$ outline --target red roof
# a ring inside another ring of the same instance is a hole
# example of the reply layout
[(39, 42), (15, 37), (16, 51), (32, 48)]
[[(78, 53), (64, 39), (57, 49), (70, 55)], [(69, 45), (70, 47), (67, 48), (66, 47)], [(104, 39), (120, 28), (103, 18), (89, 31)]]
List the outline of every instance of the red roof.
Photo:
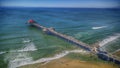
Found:
[(27, 22), (32, 23), (36, 22), (35, 21), (31, 19)]

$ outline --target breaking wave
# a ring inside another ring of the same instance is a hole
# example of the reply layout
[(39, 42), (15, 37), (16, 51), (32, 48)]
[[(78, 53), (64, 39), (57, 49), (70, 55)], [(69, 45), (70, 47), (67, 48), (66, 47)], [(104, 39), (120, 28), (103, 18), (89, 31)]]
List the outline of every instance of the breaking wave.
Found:
[(113, 41), (119, 38), (120, 36), (120, 34), (117, 34), (113, 36), (110, 36), (99, 43), (100, 48), (101, 47), (107, 44), (108, 43)]
[(61, 53), (54, 55), (56, 56), (46, 58), (42, 58), (38, 60), (34, 61), (30, 62), (32, 61), (26, 63), (22, 63), (16, 66), (18, 67), (30, 64), (40, 63), (45, 62), (49, 62), (53, 60), (61, 58), (69, 54), (70, 53), (85, 53), (83, 54), (87, 53), (87, 51), (81, 50), (72, 50), (70, 51), (64, 51)]
[(20, 50), (18, 50), (18, 52), (29, 51), (33, 51), (37, 50), (37, 49), (34, 44), (34, 43), (31, 42), (31, 43), (25, 45), (26, 47)]
[(25, 46), (23, 49), (19, 50), (18, 51), (18, 52), (29, 51), (33, 51), (37, 50), (37, 49), (33, 42), (32, 43), (30, 39), (23, 39), (23, 44), (24, 42)]
[(7, 52), (0, 52), (0, 55), (5, 53)]
[[(10, 59), (9, 61), (8, 68), (16, 68), (20, 65), (22, 64), (26, 64), (33, 61), (31, 56), (30, 58), (27, 54), (28, 53), (19, 53), (15, 56), (12, 56)], [(15, 59), (11, 59), (11, 58), (15, 57)]]
[(8, 53), (7, 52), (9, 53), (16, 52), (23, 52), (32, 51), (36, 51), (37, 49), (35, 45), (33, 44), (35, 43), (30, 42), (32, 43), (25, 44), (25, 47), (21, 49), (17, 50), (4, 51), (0, 52), (0, 56), (2, 54)]
[(19, 50), (12, 50), (9, 52), (21, 52), (32, 51), (36, 51), (37, 49), (33, 43), (30, 43), (28, 46), (28, 43), (26, 47)]
[(23, 43), (28, 43), (32, 41), (28, 39), (23, 39)]
[(29, 52), (27, 51), (33, 51), (37, 50), (37, 49), (33, 42), (24, 41), (24, 43), (25, 45), (23, 46), (26, 46), (18, 50), (14, 50), (8, 51), (10, 52), (6, 55), (9, 57), (5, 58), (8, 62), (9, 60), (8, 67), (9, 68), (16, 68), (20, 65), (26, 64), (30, 62), (34, 62), (33, 61), (32, 57), (29, 56)]
[(97, 29), (106, 28), (108, 26), (100, 26), (98, 27), (92, 27), (92, 29), (96, 30)]
[(48, 63), (49, 62), (53, 60), (61, 58), (69, 54), (70, 53), (83, 53), (84, 54), (89, 52), (82, 50), (76, 50), (66, 51), (68, 50), (64, 51), (61, 53), (54, 55), (56, 56), (46, 58), (42, 58), (38, 60), (34, 61), (33, 61), (32, 57), (28, 56), (28, 53), (18, 53), (18, 55), (14, 57), (16, 58), (14, 59), (9, 61), (9, 63), (8, 68), (15, 68), (26, 65), (31, 64), (39, 63), (46, 62)]

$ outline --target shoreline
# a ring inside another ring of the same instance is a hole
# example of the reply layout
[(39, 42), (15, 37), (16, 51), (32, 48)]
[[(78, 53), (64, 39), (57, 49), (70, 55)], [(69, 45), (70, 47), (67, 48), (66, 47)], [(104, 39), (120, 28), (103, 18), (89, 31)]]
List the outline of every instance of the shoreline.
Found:
[(14, 64), (9, 66), (14, 66), (12, 65), (16, 66), (12, 68), (15, 68), (27, 65), (39, 63), (49, 62), (54, 60), (62, 58), (67, 55), (71, 53), (78, 53), (85, 54), (90, 53), (86, 51), (81, 49), (82, 50), (66, 50), (61, 53), (57, 54), (52, 57), (42, 58), (35, 61), (31, 60), (30, 62), (25, 62), (27, 63), (23, 62), (25, 63), (22, 62), (17, 65), (14, 65), (18, 62), (20, 61), (11, 62), (13, 63)]
[(119, 68), (119, 66), (113, 64), (113, 65), (109, 63), (105, 63), (99, 62), (95, 63), (97, 62), (90, 62), (76, 59), (74, 59), (67, 57), (61, 57), (63, 58), (56, 59), (50, 62), (46, 62), (33, 64), (22, 66), (18, 68)]

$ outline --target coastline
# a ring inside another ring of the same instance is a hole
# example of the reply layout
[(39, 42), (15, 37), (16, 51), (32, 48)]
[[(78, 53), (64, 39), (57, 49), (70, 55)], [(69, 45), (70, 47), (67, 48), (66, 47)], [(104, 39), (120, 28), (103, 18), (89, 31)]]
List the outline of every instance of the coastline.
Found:
[(49, 62), (45, 62), (33, 64), (22, 66), (18, 68), (89, 68), (87, 67), (92, 68), (118, 68), (120, 67), (116, 65), (111, 63), (107, 63), (103, 62), (105, 63), (101, 62), (90, 61), (86, 61), (82, 60), (69, 57), (69, 55), (66, 56), (58, 59), (53, 60)]
[[(52, 57), (42, 58), (35, 61), (33, 61), (33, 60), (29, 58), (25, 59), (24, 57), (23, 61), (24, 59), (24, 62), (19, 62), (21, 60), (20, 59), (16, 60), (15, 60), (10, 63), (9, 64), (10, 67), (8, 68), (15, 68), (27, 65), (32, 64), (40, 63), (44, 63), (49, 62), (54, 60), (59, 59), (66, 56), (67, 55), (71, 53), (78, 53), (82, 54), (86, 54), (90, 53), (86, 51), (81, 49), (82, 50), (78, 49), (80, 50), (66, 50), (61, 53), (59, 53), (55, 55)], [(30, 59), (30, 61), (26, 60), (29, 59)], [(20, 63), (18, 65), (18, 62)]]

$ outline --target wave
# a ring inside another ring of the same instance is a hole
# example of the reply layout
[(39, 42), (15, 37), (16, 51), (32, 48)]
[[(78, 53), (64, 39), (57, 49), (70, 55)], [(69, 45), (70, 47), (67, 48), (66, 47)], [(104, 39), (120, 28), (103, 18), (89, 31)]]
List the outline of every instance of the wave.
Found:
[(92, 29), (96, 30), (97, 29), (106, 28), (108, 26), (100, 26), (98, 27), (92, 27)]
[(23, 44), (24, 42), (26, 47), (20, 50), (18, 50), (18, 52), (29, 51), (33, 51), (37, 50), (37, 49), (33, 42), (32, 43), (30, 39), (23, 39)]
[[(32, 57), (30, 57), (26, 54), (28, 53), (18, 53), (17, 55), (13, 55), (10, 57), (9, 58), (8, 68), (16, 68), (21, 64), (25, 64), (33, 61)], [(8, 54), (8, 56), (9, 56), (9, 55)], [(16, 59), (13, 59), (14, 58)]]
[(33, 42), (25, 44), (25, 47), (19, 50), (12, 50), (9, 52), (21, 52), (32, 51), (36, 51), (37, 49)]
[[(54, 55), (56, 56), (46, 58), (42, 58), (38, 60), (34, 61), (33, 61), (32, 57), (30, 57), (25, 53), (17, 53), (19, 54), (13, 57), (17, 57), (13, 60), (10, 60), (8, 66), (8, 68), (15, 68), (26, 65), (31, 64), (39, 63), (46, 62), (47, 63), (53, 60), (61, 58), (69, 54), (70, 53), (81, 53), (86, 54), (89, 52), (82, 50), (75, 50), (67, 51), (68, 50), (64, 51), (61, 53)], [(13, 58), (12, 56), (11, 58)]]
[(20, 50), (17, 50), (17, 52), (29, 51), (33, 51), (37, 50), (37, 49), (34, 44), (35, 43), (30, 42), (32, 43), (26, 44), (26, 47)]
[(36, 51), (37, 49), (35, 45), (33, 44), (35, 43), (30, 42), (32, 43), (25, 44), (25, 47), (19, 50), (15, 50), (5, 51), (0, 52), (0, 54), (3, 54), (8, 52), (12, 53), (13, 52), (21, 52), (32, 51)]
[(113, 41), (119, 38), (120, 36), (120, 34), (117, 34), (113, 36), (109, 36), (109, 37), (104, 39), (103, 41), (99, 42), (99, 46), (101, 47), (107, 44), (108, 43)]
[[(16, 68), (20, 65), (22, 64), (26, 64), (30, 62), (34, 62), (33, 61), (32, 57), (29, 56), (29, 52), (25, 52), (28, 51), (33, 51), (37, 50), (37, 49), (34, 44), (33, 42), (28, 43), (28, 41), (25, 45), (25, 47), (19, 50), (12, 50), (8, 52), (7, 56), (8, 57), (4, 59), (8, 61), (9, 61), (8, 66), (8, 68)], [(12, 55), (11, 56), (11, 54), (12, 54)]]
[(32, 41), (28, 39), (23, 39), (23, 43), (28, 43)]
[(5, 53), (7, 52), (0, 52), (0, 55)]
[(19, 50), (12, 50), (9, 52), (19, 52), (32, 51), (36, 51), (37, 49), (34, 43), (32, 42), (30, 41), (32, 40), (27, 39), (26, 41), (24, 38), (23, 42), (25, 45), (25, 47)]
[(30, 62), (25, 64), (25, 63), (18, 65), (18, 67), (30, 64), (40, 63), (44, 62), (48, 62), (47, 63), (53, 60), (61, 58), (69, 54), (70, 53), (82, 53), (86, 54), (87, 52), (88, 51), (80, 50), (72, 50), (70, 51), (64, 51), (61, 53), (54, 55), (56, 56), (46, 58), (42, 58), (36, 61)]

